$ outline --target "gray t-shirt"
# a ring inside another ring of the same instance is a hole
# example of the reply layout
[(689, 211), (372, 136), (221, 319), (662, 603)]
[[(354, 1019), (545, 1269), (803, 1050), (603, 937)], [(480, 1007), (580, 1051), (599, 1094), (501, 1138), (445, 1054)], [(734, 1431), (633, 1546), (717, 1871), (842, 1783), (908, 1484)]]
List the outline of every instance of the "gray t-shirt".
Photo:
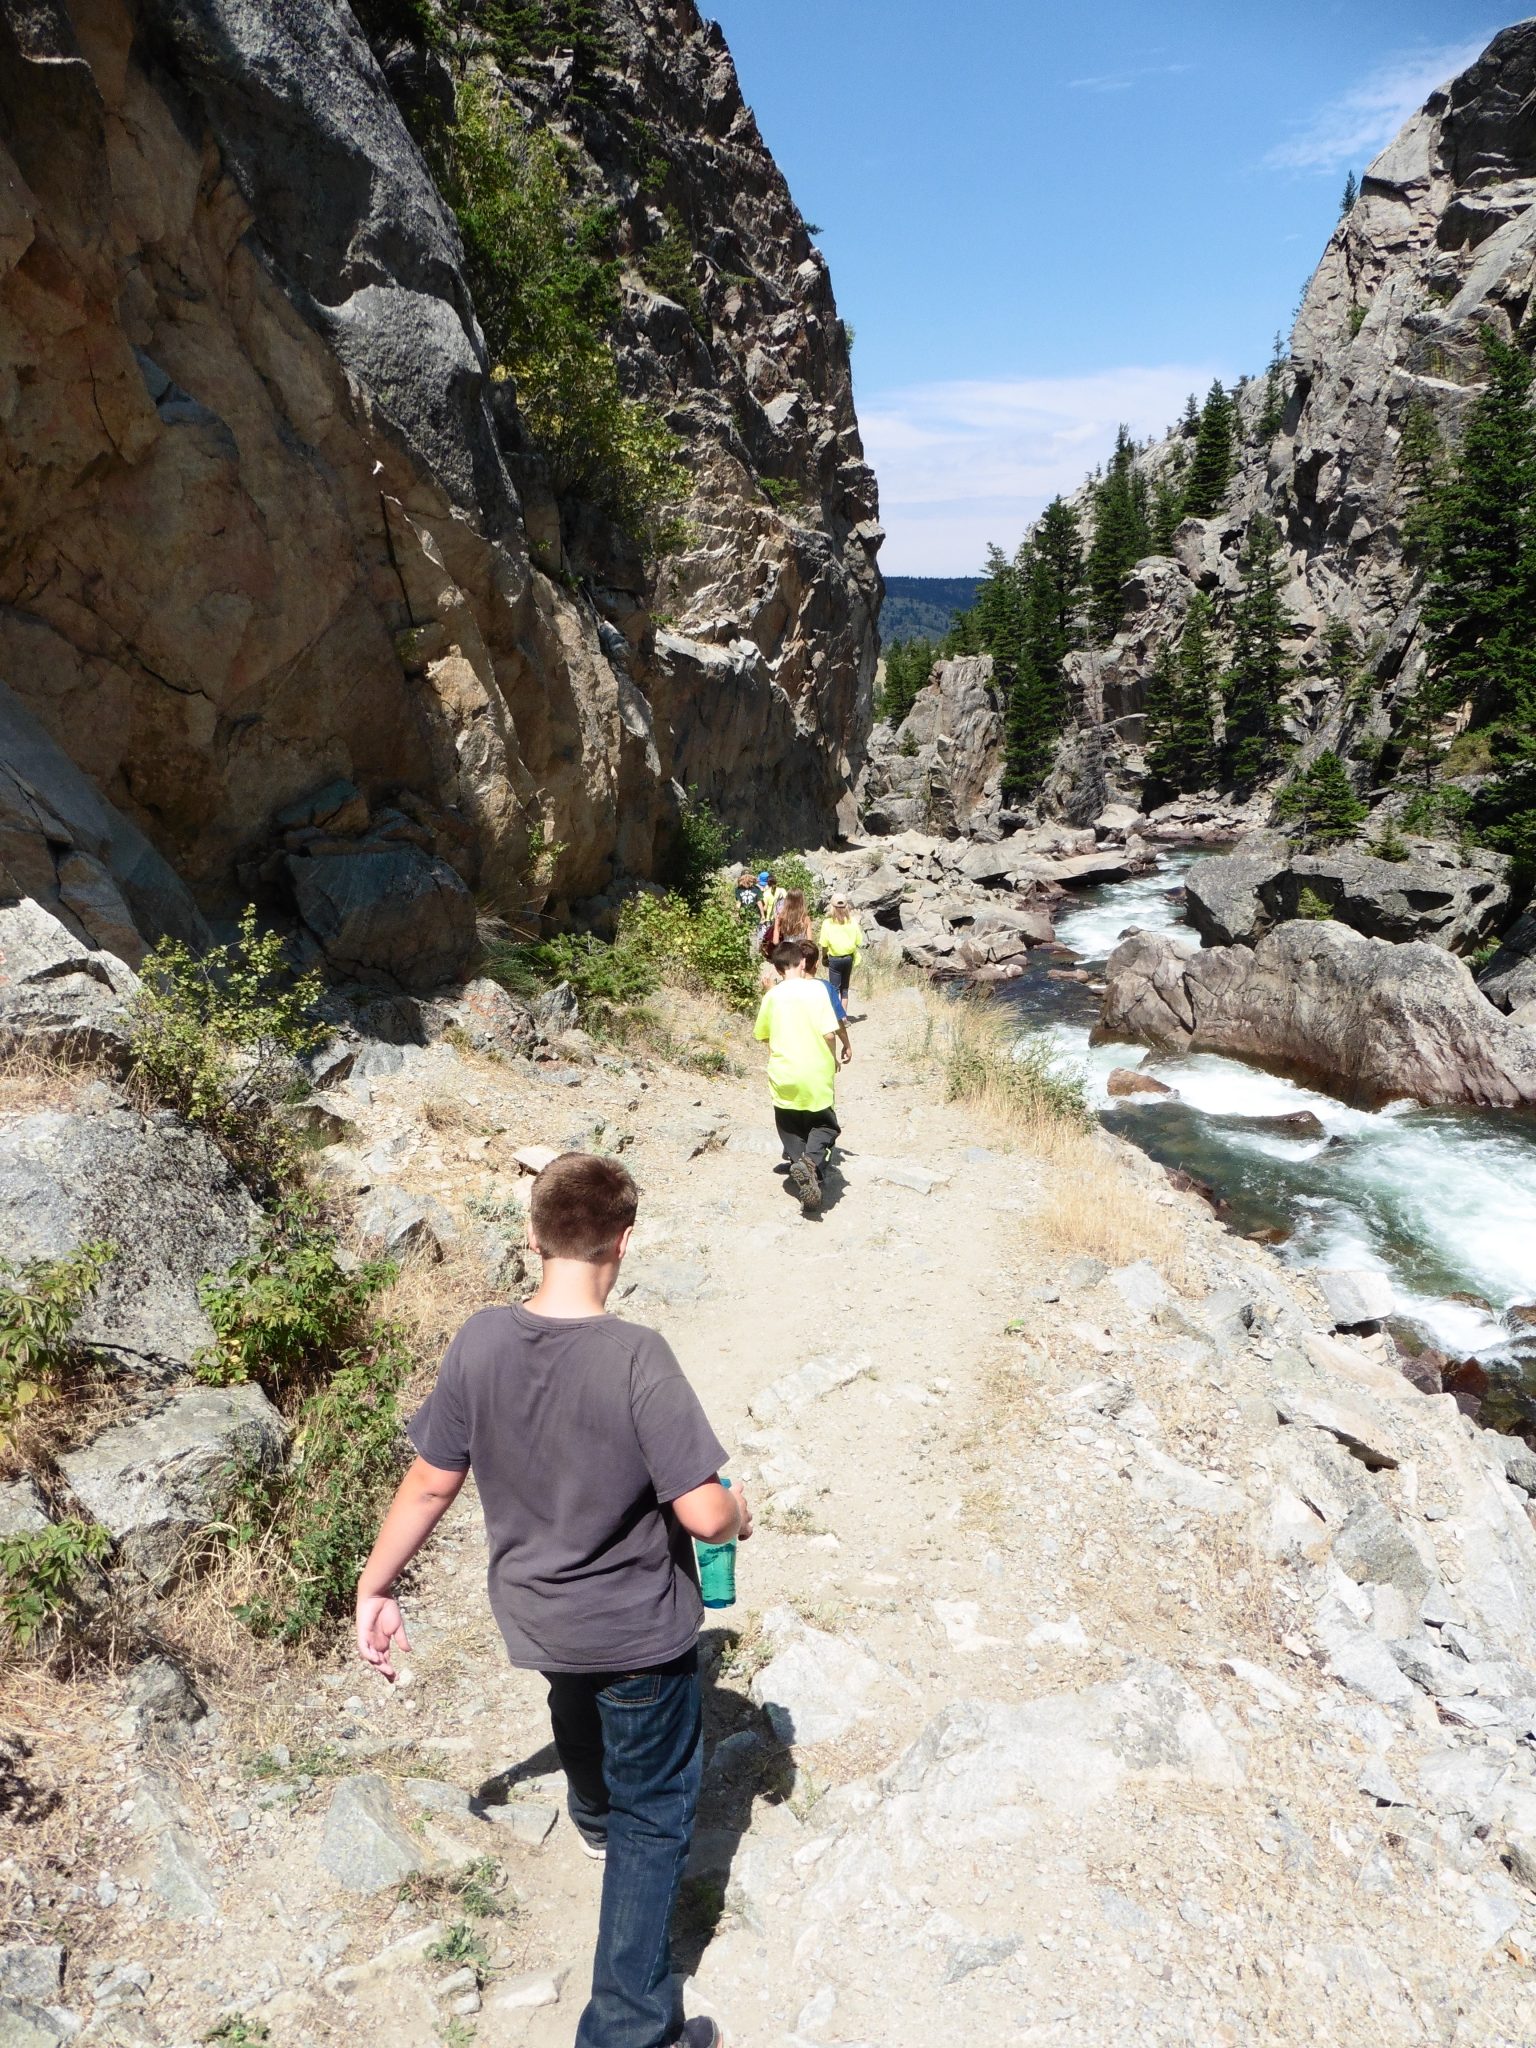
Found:
[(466, 1322), (445, 1354), (435, 1388), (409, 1424), (409, 1438), (425, 1461), (443, 1470), (474, 1470), (489, 1542), (488, 1594), (513, 1665), (551, 1672), (627, 1671), (665, 1663), (688, 1650), (703, 1616), (691, 1541), (666, 1504), (712, 1478), (727, 1457), (668, 1344), (656, 1331), (611, 1317), (552, 1319), (512, 1306), (483, 1309)]

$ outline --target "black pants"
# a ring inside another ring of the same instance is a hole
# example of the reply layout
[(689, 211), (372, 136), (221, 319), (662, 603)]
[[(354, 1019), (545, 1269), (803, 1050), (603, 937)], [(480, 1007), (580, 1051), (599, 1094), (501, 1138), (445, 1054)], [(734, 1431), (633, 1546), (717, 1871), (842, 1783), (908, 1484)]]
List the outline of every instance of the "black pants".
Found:
[(819, 1171), (824, 1168), (834, 1143), (840, 1132), (840, 1127), (832, 1105), (812, 1110), (787, 1109), (776, 1105), (774, 1113), (784, 1157), (792, 1163), (804, 1154)]
[(838, 956), (828, 955), (825, 962), (829, 977), (846, 1003), (849, 994), (854, 961), (854, 956)]

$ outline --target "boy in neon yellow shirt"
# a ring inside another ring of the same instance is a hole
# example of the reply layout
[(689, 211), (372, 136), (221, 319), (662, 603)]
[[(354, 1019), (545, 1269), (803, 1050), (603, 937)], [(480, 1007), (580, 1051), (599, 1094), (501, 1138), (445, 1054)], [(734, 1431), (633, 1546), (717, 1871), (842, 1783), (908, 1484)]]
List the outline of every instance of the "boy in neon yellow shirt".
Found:
[(838, 1024), (827, 986), (809, 976), (801, 943), (787, 940), (775, 948), (770, 959), (784, 978), (764, 994), (753, 1031), (756, 1039), (769, 1045), (768, 1077), (777, 1128), (785, 1158), (790, 1162), (789, 1177), (806, 1214), (821, 1207), (821, 1177), (840, 1128), (834, 1109)]

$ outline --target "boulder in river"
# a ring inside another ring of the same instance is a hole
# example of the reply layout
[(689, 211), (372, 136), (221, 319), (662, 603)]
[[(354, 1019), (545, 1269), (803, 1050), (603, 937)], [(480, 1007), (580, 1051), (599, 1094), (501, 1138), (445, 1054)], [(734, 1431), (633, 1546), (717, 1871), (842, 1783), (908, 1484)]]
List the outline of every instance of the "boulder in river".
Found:
[(1526, 911), (1502, 937), (1499, 948), (1478, 975), (1478, 985), (1486, 996), (1501, 1010), (1513, 1012), (1536, 1000), (1536, 908)]
[(1228, 1115), (1221, 1119), (1224, 1128), (1304, 1141), (1321, 1140), (1327, 1137), (1327, 1130), (1322, 1120), (1309, 1110), (1269, 1115)]
[(1313, 1274), (1322, 1292), (1334, 1328), (1352, 1328), (1381, 1321), (1392, 1313), (1395, 1306), (1395, 1292), (1389, 1277), (1377, 1270), (1317, 1269)]
[(1341, 923), (1297, 920), (1266, 934), (1254, 947), (1232, 946), (1192, 952), (1170, 934), (1140, 933), (1118, 946), (1108, 964), (1099, 1036), (1135, 1039), (1170, 1050), (1215, 1051), (1283, 1063), (1306, 1070), (1352, 1099), (1371, 1105), (1403, 1096), (1431, 1103), (1469, 1103), (1503, 1107), (1536, 1105), (1536, 1038), (1498, 1013), (1479, 992), (1464, 962), (1425, 942), (1394, 945), (1364, 937)]
[(1106, 1083), (1107, 1093), (1113, 1097), (1123, 1097), (1141, 1094), (1163, 1097), (1176, 1096), (1176, 1091), (1166, 1083), (1143, 1071), (1118, 1066), (1109, 1073)]
[(1271, 855), (1238, 853), (1195, 861), (1185, 876), (1186, 919), (1209, 945), (1250, 944), (1270, 920), (1258, 892), (1284, 869), (1284, 861)]
[(1455, 951), (1468, 951), (1499, 924), (1510, 903), (1505, 861), (1498, 855), (1481, 851), (1466, 859), (1454, 849), (1423, 842), (1407, 862), (1389, 862), (1351, 847), (1313, 854), (1239, 852), (1194, 863), (1185, 880), (1189, 920), (1209, 945), (1251, 944), (1269, 928), (1300, 916), (1304, 896), (1338, 921), (1368, 936), (1398, 942), (1421, 940)]

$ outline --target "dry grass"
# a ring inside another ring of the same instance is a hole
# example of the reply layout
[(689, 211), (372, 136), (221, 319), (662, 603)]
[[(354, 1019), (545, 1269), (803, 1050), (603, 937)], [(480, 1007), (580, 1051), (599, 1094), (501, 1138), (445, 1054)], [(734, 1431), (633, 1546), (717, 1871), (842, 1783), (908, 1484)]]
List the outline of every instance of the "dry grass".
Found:
[(92, 1060), (48, 1055), (25, 1047), (15, 1047), (0, 1055), (0, 1112), (25, 1113), (42, 1109), (66, 1109), (72, 1107), (85, 1084), (103, 1076), (103, 1069)]
[(481, 1118), (457, 1097), (437, 1096), (427, 1098), (421, 1105), (422, 1120), (435, 1132), (441, 1134), (476, 1132), (482, 1129)]
[(920, 1021), (906, 1052), (941, 1081), (947, 1100), (964, 1101), (991, 1130), (1016, 1142), (1039, 1158), (1052, 1158), (1068, 1152), (1087, 1134), (1091, 1120), (1078, 1078), (1060, 1062), (1049, 1040), (1021, 1030), (1017, 1017), (985, 995), (946, 996), (930, 984), (921, 985)]
[(931, 988), (931, 982), (922, 971), (904, 962), (895, 947), (882, 946), (863, 952), (852, 982), (851, 993), (860, 1000), (875, 1000), (903, 986)]
[(1174, 1208), (1161, 1206), (1133, 1175), (1102, 1148), (1093, 1132), (1057, 1127), (1047, 1157), (1054, 1171), (1039, 1183), (1038, 1206), (1032, 1220), (1035, 1231), (1049, 1248), (1065, 1256), (1091, 1255), (1114, 1267), (1146, 1259), (1174, 1286), (1182, 1289), (1187, 1283), (1187, 1223)]
[(406, 1345), (428, 1376), (434, 1374), (440, 1354), (468, 1317), (495, 1300), (483, 1261), (471, 1251), (461, 1248), (449, 1251), (440, 1262), (418, 1257), (404, 1259), (393, 1284), (377, 1298), (376, 1310), (381, 1320), (399, 1325)]
[(595, 1025), (595, 1035), (631, 1056), (640, 1055), (696, 1073), (708, 1075), (740, 1075), (742, 1058), (750, 1048), (748, 1019), (706, 991), (671, 983), (659, 986), (643, 1004), (608, 1011)]

